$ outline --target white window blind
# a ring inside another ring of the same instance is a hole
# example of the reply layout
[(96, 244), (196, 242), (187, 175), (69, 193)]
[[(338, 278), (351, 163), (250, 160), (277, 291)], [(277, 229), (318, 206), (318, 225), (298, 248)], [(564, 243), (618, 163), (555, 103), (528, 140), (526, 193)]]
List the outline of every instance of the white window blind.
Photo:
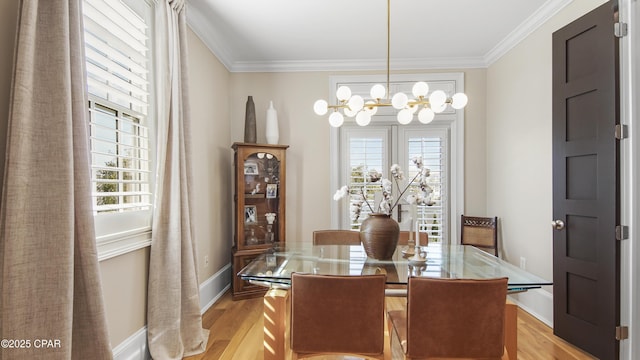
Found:
[(132, 9), (121, 1), (109, 0), (85, 0), (84, 8), (85, 37), (87, 65), (87, 78), (89, 93), (94, 96), (144, 115), (148, 114), (148, 83), (149, 67), (148, 28), (143, 18)]
[(384, 128), (364, 128), (345, 127), (343, 133), (343, 145), (347, 149), (342, 166), (344, 177), (344, 184), (348, 186), (350, 190), (349, 198), (344, 203), (342, 211), (344, 215), (342, 223), (351, 229), (359, 229), (361, 223), (372, 211), (366, 204), (362, 204), (358, 218), (354, 217), (352, 206), (362, 199), (363, 192), (367, 197), (367, 201), (375, 212), (378, 201), (381, 187), (380, 182), (368, 183), (366, 177), (369, 171), (374, 170), (387, 175), (389, 166), (388, 154), (389, 144), (389, 130)]
[(149, 210), (151, 203), (150, 180), (150, 152), (149, 131), (146, 118), (149, 107), (148, 79), (149, 71), (148, 26), (139, 14), (121, 1), (84, 0), (85, 42), (88, 90), (90, 95), (89, 114), (90, 121), (94, 209), (95, 213)]
[(151, 49), (152, 3), (144, 0), (83, 0), (85, 34), (84, 32), (88, 91), (89, 95), (88, 110), (90, 129), (93, 191), (92, 195), (98, 243), (113, 243), (122, 239), (150, 239), (150, 231), (152, 208), (153, 171), (152, 164), (154, 157), (152, 123), (150, 119), (152, 115), (152, 54)]
[(430, 199), (435, 203), (432, 206), (422, 205), (417, 206), (417, 218), (420, 232), (428, 232), (429, 242), (442, 242), (445, 234), (447, 234), (448, 218), (447, 214), (448, 210), (447, 180), (447, 162), (446, 139), (436, 134), (430, 134), (426, 136), (414, 136), (409, 133), (409, 137), (406, 142), (408, 150), (409, 162), (405, 165), (409, 170), (409, 179), (415, 176), (417, 169), (410, 159), (418, 155), (422, 156), (424, 166), (430, 169), (430, 176), (428, 179), (428, 185), (434, 190)]

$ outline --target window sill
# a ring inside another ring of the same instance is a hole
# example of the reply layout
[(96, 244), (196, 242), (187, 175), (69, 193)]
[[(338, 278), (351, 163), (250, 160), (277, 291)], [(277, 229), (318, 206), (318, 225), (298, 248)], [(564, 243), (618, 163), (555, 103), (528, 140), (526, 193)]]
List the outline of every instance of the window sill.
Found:
[(119, 256), (134, 251), (147, 247), (151, 245), (151, 229), (138, 229), (130, 232), (109, 235), (108, 237), (101, 237), (97, 239), (97, 246), (98, 260), (99, 262)]

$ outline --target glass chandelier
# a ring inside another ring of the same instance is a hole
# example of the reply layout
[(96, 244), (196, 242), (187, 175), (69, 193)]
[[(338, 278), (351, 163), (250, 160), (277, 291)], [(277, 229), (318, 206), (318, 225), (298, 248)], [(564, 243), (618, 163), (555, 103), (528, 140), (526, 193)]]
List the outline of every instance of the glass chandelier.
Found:
[(409, 98), (404, 92), (398, 92), (389, 99), (390, 55), (390, 0), (387, 0), (387, 81), (386, 87), (381, 84), (374, 85), (370, 91), (370, 99), (365, 99), (359, 95), (352, 95), (351, 89), (346, 86), (340, 86), (335, 93), (339, 103), (335, 105), (329, 105), (327, 101), (323, 99), (317, 100), (314, 104), (314, 112), (318, 115), (323, 116), (331, 109), (329, 120), (330, 126), (339, 127), (344, 123), (344, 116), (355, 118), (357, 124), (364, 127), (370, 123), (372, 116), (376, 114), (379, 107), (391, 106), (398, 111), (397, 118), (399, 123), (405, 125), (411, 122), (416, 112), (419, 121), (424, 124), (430, 123), (434, 119), (435, 114), (443, 112), (449, 104), (453, 109), (462, 109), (467, 105), (468, 99), (464, 93), (457, 93), (450, 97), (442, 90), (437, 90), (429, 93), (429, 85), (425, 82), (416, 82), (412, 89), (413, 98)]

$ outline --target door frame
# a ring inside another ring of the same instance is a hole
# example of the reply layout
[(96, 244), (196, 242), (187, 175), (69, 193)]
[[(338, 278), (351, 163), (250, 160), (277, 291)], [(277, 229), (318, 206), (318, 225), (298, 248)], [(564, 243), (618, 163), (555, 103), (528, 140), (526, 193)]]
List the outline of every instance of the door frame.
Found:
[[(620, 142), (621, 194), (621, 224), (629, 226), (629, 239), (621, 241), (620, 254), (620, 317), (621, 323), (633, 329), (640, 324), (640, 246), (634, 245), (639, 239), (640, 213), (640, 145), (638, 139), (640, 135), (640, 102), (637, 98), (639, 93), (640, 77), (640, 67), (638, 63), (640, 59), (640, 30), (637, 26), (640, 15), (640, 4), (631, 0), (618, 0), (620, 20), (630, 25), (628, 35), (620, 39), (620, 123), (628, 126), (628, 137)], [(620, 342), (620, 359), (635, 359), (640, 357), (640, 331), (630, 331), (630, 338)]]

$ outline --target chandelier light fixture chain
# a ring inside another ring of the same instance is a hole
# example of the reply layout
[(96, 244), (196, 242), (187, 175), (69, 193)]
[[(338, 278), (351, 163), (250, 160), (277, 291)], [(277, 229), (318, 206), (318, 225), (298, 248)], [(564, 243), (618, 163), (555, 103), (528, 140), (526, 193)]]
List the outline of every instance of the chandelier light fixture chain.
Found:
[(418, 119), (422, 124), (427, 124), (434, 120), (435, 114), (443, 112), (449, 104), (455, 110), (464, 108), (467, 104), (469, 98), (463, 93), (457, 93), (450, 97), (442, 90), (435, 90), (429, 94), (429, 87), (427, 83), (422, 81), (415, 83), (412, 89), (412, 99), (402, 92), (398, 92), (389, 99), (390, 93), (390, 33), (391, 29), (390, 16), (390, 0), (387, 0), (387, 54), (386, 85), (376, 84), (370, 90), (370, 99), (365, 100), (361, 95), (352, 95), (351, 89), (346, 86), (341, 86), (336, 90), (337, 105), (329, 105), (327, 101), (322, 99), (318, 100), (314, 103), (314, 111), (317, 115), (324, 116), (330, 109), (329, 124), (334, 127), (340, 127), (344, 122), (344, 116), (355, 117), (356, 123), (361, 126), (365, 126), (370, 123), (372, 116), (376, 114), (378, 108), (391, 106), (397, 110), (397, 119), (400, 124), (409, 124), (413, 119), (414, 113), (418, 113)]

